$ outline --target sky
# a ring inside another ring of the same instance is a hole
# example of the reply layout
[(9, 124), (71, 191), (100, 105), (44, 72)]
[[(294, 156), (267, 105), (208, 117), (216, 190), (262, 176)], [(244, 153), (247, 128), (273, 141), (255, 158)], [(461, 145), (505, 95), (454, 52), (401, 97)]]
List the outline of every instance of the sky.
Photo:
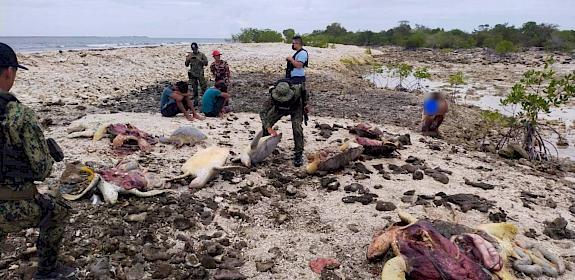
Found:
[(508, 23), (514, 25), (520, 25), (527, 21), (533, 21), (557, 24), (563, 29), (575, 29), (575, 0), (359, 0), (353, 1), (331, 0), (169, 0), (0, 0), (0, 36), (137, 36), (187, 38), (228, 38), (245, 27), (268, 28), (280, 31), (289, 27), (302, 34), (321, 29), (333, 22), (339, 22), (350, 31), (365, 30), (379, 31), (395, 26), (402, 20), (431, 27), (454, 28), (470, 31), (482, 24)]

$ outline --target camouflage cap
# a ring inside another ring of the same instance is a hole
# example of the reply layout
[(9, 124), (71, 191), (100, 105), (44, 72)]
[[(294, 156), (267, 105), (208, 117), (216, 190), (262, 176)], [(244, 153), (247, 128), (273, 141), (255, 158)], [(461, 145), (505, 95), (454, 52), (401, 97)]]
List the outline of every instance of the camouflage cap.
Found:
[(290, 100), (294, 97), (295, 93), (287, 82), (279, 82), (272, 91), (272, 98), (277, 101), (282, 102), (286, 102)]

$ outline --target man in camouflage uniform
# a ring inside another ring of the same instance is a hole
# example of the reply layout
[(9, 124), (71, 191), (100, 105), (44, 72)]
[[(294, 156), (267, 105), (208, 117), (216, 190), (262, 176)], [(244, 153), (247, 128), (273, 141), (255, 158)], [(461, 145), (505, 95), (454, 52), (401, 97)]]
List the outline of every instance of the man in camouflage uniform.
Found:
[(294, 151), (294, 166), (298, 167), (303, 165), (304, 137), (302, 124), (304, 120), (304, 103), (307, 103), (308, 97), (304, 90), (303, 85), (299, 84), (291, 85), (286, 81), (280, 81), (276, 86), (270, 89), (270, 97), (265, 104), (263, 109), (260, 113), (260, 117), (262, 122), (264, 136), (267, 135), (277, 135), (277, 132), (271, 127), (284, 116), (291, 116), (292, 129), (295, 144)]
[[(54, 162), (50, 154), (48, 146), (35, 114), (31, 109), (23, 105), (9, 92), (15, 80), (17, 68), (27, 69), (18, 64), (16, 55), (12, 49), (7, 45), (0, 43), (0, 147), (3, 151), (0, 155), (0, 244), (4, 242), (8, 233), (18, 232), (24, 229), (38, 227), (40, 231), (36, 246), (39, 260), (36, 279), (65, 279), (71, 277), (75, 274), (75, 269), (57, 264), (57, 257), (64, 230), (64, 224), (69, 214), (67, 205), (63, 202), (48, 195), (38, 193), (34, 181), (41, 181), (50, 175), (51, 169)], [(0, 245), (0, 253), (2, 253), (4, 247)]]
[(186, 67), (191, 67), (188, 71), (189, 85), (192, 85), (193, 91), (193, 96), (194, 106), (198, 106), (199, 101), (199, 96), (198, 87), (202, 88), (201, 89), (201, 96), (207, 88), (207, 84), (204, 75), (204, 67), (208, 65), (208, 61), (206, 55), (199, 51), (198, 44), (194, 42), (191, 44), (192, 52), (187, 55), (185, 63)]
[(215, 60), (210, 66), (210, 70), (213, 76), (216, 83), (222, 81), (226, 84), (229, 89), (230, 83), (230, 70), (227, 62), (221, 59), (221, 54), (222, 53), (217, 50), (213, 50), (212, 55)]

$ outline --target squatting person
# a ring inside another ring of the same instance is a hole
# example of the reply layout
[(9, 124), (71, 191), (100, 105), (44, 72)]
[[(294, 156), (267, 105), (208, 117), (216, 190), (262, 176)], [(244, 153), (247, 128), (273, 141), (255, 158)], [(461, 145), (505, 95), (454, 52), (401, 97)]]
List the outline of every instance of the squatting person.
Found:
[(169, 85), (164, 88), (161, 98), (160, 105), (160, 111), (163, 117), (173, 117), (182, 112), (186, 119), (193, 122), (194, 118), (196, 119), (203, 119), (203, 117), (199, 116), (195, 111), (193, 103), (191, 100), (189, 92), (188, 83), (183, 81), (179, 81), (173, 85)]
[(220, 81), (215, 84), (215, 86), (207, 90), (204, 94), (202, 98), (202, 113), (207, 117), (222, 117), (226, 112), (226, 108), (229, 103), (230, 99), (230, 95), (227, 86), (224, 82)]
[[(67, 219), (69, 215), (69, 206), (59, 198), (53, 197), (47, 194), (40, 194), (33, 181), (42, 181), (49, 176), (54, 162), (48, 145), (34, 112), (29, 108), (20, 103), (16, 97), (9, 92), (15, 81), (17, 69), (28, 69), (18, 64), (17, 57), (12, 48), (0, 42), (0, 146), (2, 150), (0, 157), (0, 244), (3, 244), (8, 233), (13, 233), (29, 228), (39, 228), (39, 236), (36, 244), (38, 255), (38, 268), (35, 279), (66, 279), (74, 276), (76, 269), (56, 263)], [(4, 253), (4, 246), (0, 245), (0, 253)]]
[(421, 130), (423, 135), (435, 137), (441, 137), (439, 129), (448, 111), (448, 102), (441, 93), (437, 92), (432, 92), (424, 101)]
[(192, 52), (187, 55), (185, 62), (185, 66), (191, 68), (188, 70), (189, 84), (193, 89), (193, 97), (194, 105), (198, 106), (200, 91), (202, 95), (207, 88), (207, 84), (204, 75), (204, 67), (208, 65), (208, 60), (206, 56), (201, 52), (199, 52), (198, 44), (194, 42), (191, 45)]
[(294, 166), (298, 167), (303, 165), (304, 137), (302, 123), (304, 119), (304, 106), (307, 102), (308, 97), (301, 84), (292, 85), (283, 79), (270, 89), (270, 97), (264, 106), (263, 110), (259, 113), (262, 123), (263, 135), (278, 135), (272, 126), (284, 116), (291, 116), (292, 129), (295, 144), (294, 151), (294, 156), (293, 160)]

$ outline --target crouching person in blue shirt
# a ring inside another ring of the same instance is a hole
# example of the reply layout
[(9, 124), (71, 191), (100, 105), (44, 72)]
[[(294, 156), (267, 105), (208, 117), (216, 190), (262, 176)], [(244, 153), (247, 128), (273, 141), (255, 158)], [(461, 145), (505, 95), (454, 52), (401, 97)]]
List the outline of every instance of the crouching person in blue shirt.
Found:
[(183, 81), (179, 81), (174, 85), (170, 85), (165, 87), (161, 97), (160, 111), (163, 117), (173, 117), (182, 112), (187, 120), (191, 121), (195, 119), (200, 120), (204, 118), (196, 113), (188, 91), (188, 83)]
[(217, 81), (215, 86), (207, 90), (204, 94), (202, 98), (202, 113), (207, 117), (222, 117), (226, 111), (230, 99), (230, 95), (228, 92), (227, 85), (222, 81)]

